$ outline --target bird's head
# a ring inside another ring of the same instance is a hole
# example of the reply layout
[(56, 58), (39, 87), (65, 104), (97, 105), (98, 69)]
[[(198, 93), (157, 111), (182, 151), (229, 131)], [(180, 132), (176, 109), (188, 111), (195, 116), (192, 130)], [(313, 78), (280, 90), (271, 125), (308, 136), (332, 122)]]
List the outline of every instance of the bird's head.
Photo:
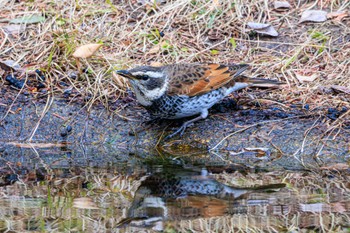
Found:
[(160, 98), (166, 92), (167, 86), (167, 78), (164, 67), (141, 66), (128, 70), (120, 70), (116, 71), (116, 73), (130, 80), (130, 82), (134, 89), (136, 96), (138, 100), (142, 105), (147, 106), (151, 105), (153, 100)]

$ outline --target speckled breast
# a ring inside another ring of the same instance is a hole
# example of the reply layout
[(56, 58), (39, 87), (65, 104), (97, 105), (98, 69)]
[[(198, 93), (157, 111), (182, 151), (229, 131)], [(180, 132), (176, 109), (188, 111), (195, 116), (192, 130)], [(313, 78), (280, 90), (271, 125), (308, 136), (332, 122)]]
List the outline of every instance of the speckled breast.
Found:
[(204, 109), (208, 109), (216, 103), (221, 100), (225, 97), (225, 92), (226, 88), (221, 88), (216, 90), (209, 92), (203, 95), (190, 97), (182, 95), (180, 96), (175, 95), (175, 96), (164, 95), (160, 98), (154, 101), (152, 105), (146, 108), (153, 117), (158, 117), (166, 119), (175, 119), (192, 116), (200, 114)]
[(185, 96), (173, 96), (163, 95), (162, 97), (154, 101), (152, 105), (146, 108), (151, 115), (155, 117), (158, 117), (166, 119), (172, 119), (179, 118), (176, 116), (181, 113), (183, 106), (183, 105), (187, 100), (188, 102), (190, 98)]

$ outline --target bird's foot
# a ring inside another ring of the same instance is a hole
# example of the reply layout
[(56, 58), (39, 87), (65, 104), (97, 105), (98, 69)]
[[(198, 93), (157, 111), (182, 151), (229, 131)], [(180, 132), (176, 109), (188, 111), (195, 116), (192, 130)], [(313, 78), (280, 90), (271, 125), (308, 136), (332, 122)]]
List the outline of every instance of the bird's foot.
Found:
[(166, 141), (170, 139), (179, 134), (180, 137), (182, 137), (188, 125), (186, 121), (182, 126), (177, 129), (176, 131), (169, 135), (164, 138), (164, 141)]
[(199, 120), (203, 119), (207, 117), (208, 112), (206, 109), (201, 115), (188, 121), (184, 122), (182, 126), (175, 131), (175, 132), (171, 134), (166, 137), (165, 137), (164, 141), (165, 141), (172, 138), (178, 134), (180, 134), (180, 137), (182, 137), (183, 133), (184, 133), (186, 128), (191, 124)]

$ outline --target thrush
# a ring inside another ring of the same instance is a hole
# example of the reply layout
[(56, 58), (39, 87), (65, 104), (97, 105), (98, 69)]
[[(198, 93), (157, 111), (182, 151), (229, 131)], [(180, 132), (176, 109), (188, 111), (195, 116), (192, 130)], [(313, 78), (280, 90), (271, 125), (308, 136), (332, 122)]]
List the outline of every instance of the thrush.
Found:
[(249, 67), (247, 64), (231, 64), (227, 65), (217, 64), (206, 64), (194, 63), (192, 64), (172, 64), (158, 67), (146, 66), (141, 66), (128, 70), (118, 70), (117, 74), (129, 79), (134, 92), (139, 103), (146, 108), (152, 117), (164, 119), (176, 119), (194, 116), (194, 118), (183, 123), (181, 127), (167, 137), (168, 139), (178, 134), (182, 135), (188, 125), (199, 120), (204, 119), (208, 116), (208, 109), (221, 100), (233, 92), (250, 86), (263, 84), (274, 85), (279, 83), (273, 80), (252, 78), (240, 75)]

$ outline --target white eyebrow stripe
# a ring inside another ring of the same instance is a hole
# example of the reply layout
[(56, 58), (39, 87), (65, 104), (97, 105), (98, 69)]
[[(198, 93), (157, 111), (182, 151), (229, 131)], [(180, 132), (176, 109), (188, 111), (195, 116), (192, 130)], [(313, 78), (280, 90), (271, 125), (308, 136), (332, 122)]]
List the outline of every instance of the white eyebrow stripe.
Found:
[(163, 74), (160, 72), (147, 71), (146, 74), (147, 76), (155, 78), (159, 78), (163, 77)]
[(142, 75), (144, 75), (144, 72), (136, 72), (132, 73), (133, 76)]
[(159, 78), (163, 77), (163, 74), (161, 72), (157, 72), (149, 71), (143, 72), (139, 71), (141, 72), (136, 72), (132, 73), (133, 76), (142, 75), (140, 76), (145, 75), (146, 75), (153, 78)]

